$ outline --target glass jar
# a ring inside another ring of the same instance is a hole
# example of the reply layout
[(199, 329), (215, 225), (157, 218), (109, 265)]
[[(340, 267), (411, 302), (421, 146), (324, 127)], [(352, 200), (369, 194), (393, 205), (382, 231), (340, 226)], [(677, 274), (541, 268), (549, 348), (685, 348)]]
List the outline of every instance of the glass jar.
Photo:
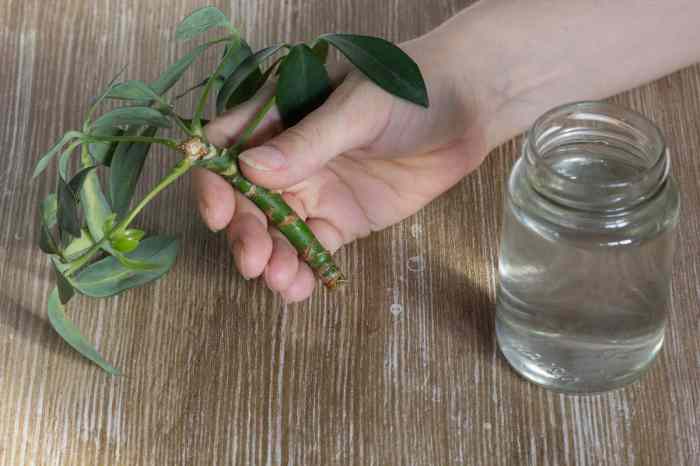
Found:
[(676, 184), (669, 173), (670, 161), (662, 134), (654, 124), (636, 112), (603, 102), (580, 102), (555, 108), (538, 119), (527, 133), (520, 159), (516, 162), (507, 184), (500, 250), (496, 326), (499, 347), (513, 368), (526, 378), (547, 388), (574, 393), (592, 393), (617, 388), (637, 379), (653, 360), (662, 346), (669, 303), (675, 228), (679, 213), (679, 195)]

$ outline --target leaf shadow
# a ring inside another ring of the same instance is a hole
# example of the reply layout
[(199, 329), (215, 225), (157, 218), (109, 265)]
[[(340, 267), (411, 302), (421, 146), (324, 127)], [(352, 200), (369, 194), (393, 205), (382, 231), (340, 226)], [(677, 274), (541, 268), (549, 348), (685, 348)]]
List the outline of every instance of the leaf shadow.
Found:
[[(58, 334), (54, 331), (47, 317), (39, 316), (17, 300), (3, 293), (0, 297), (5, 305), (0, 313), (0, 326), (9, 329), (6, 333), (19, 338), (20, 341), (37, 344), (49, 352), (62, 358), (66, 357), (80, 359), (80, 357), (69, 345), (65, 344)], [(15, 345), (20, 344), (15, 341)]]

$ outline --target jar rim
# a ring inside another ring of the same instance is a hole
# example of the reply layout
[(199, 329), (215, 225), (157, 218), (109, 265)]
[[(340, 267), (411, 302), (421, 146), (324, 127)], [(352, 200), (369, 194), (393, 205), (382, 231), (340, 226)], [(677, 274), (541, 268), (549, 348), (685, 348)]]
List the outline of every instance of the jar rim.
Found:
[[(536, 145), (538, 137), (547, 123), (559, 116), (575, 113), (581, 113), (587, 116), (600, 115), (604, 112), (616, 113), (622, 116), (621, 121), (628, 124), (630, 128), (642, 132), (654, 141), (658, 151), (650, 156), (650, 163), (640, 172), (632, 176), (617, 181), (594, 183), (597, 185), (611, 188), (622, 187), (640, 182), (658, 169), (660, 165), (667, 162), (667, 148), (663, 134), (659, 127), (647, 117), (641, 113), (623, 106), (603, 101), (588, 100), (564, 103), (549, 110), (536, 119), (525, 135), (528, 152), (541, 158), (542, 156)], [(583, 182), (571, 179), (545, 163), (543, 167), (552, 176), (568, 183), (592, 185), (589, 181)]]

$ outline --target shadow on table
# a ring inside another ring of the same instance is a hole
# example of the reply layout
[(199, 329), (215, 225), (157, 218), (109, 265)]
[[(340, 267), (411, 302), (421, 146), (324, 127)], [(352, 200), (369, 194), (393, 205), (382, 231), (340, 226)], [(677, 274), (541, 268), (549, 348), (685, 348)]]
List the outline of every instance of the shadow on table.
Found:
[(464, 271), (452, 269), (445, 264), (434, 263), (430, 265), (433, 272), (433, 292), (436, 297), (436, 304), (443, 308), (440, 312), (440, 317), (436, 320), (438, 324), (447, 328), (441, 329), (448, 332), (460, 340), (464, 340), (467, 347), (474, 348), (483, 359), (492, 357), (496, 348), (495, 339), (495, 299), (484, 283), (479, 284)]
[(13, 298), (3, 293), (0, 296), (4, 306), (0, 310), (0, 327), (5, 335), (12, 335), (17, 345), (25, 344), (29, 342), (34, 343), (38, 343), (43, 349), (59, 355), (62, 357), (77, 357), (77, 353), (68, 346), (53, 329), (47, 318), (38, 315)]

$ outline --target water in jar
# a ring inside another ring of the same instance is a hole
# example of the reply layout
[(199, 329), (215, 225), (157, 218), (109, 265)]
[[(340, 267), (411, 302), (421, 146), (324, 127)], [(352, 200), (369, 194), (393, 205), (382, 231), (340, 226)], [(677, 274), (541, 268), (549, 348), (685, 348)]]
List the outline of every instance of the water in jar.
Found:
[[(674, 182), (670, 177), (649, 194), (650, 199), (619, 213), (600, 213), (546, 199), (532, 187), (532, 178), (527, 176), (527, 162), (523, 156), (515, 165), (508, 184), (504, 212), (499, 267), (500, 280), (497, 298), (496, 330), (499, 346), (510, 364), (523, 376), (548, 388), (572, 393), (591, 393), (619, 387), (639, 377), (654, 359), (662, 345), (670, 297), (669, 284), (671, 273), (674, 225), (677, 219), (678, 198)], [(539, 163), (565, 185), (570, 182), (585, 186), (615, 185), (616, 180), (631, 180), (649, 170), (647, 161), (629, 154), (624, 148), (574, 138), (571, 142), (555, 145)], [(601, 192), (594, 190), (582, 199), (594, 199)]]

